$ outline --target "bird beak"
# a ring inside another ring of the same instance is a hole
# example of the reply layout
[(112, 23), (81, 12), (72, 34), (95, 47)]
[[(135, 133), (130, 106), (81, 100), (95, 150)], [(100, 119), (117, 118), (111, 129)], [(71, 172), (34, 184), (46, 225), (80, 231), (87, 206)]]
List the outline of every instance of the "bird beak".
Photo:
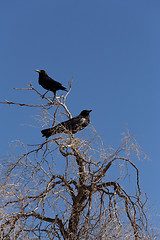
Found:
[(91, 111), (93, 110), (89, 110), (89, 114)]
[(40, 70), (34, 70), (39, 73), (40, 73)]

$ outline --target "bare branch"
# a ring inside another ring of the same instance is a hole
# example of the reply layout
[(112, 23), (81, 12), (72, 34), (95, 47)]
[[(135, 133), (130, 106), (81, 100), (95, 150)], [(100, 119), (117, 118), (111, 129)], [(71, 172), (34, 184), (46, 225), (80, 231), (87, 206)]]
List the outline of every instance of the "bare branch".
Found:
[[(153, 239), (153, 235), (149, 228), (149, 222), (146, 212), (147, 196), (144, 197), (140, 187), (139, 178), (140, 173), (135, 163), (143, 153), (133, 137), (127, 134), (123, 139), (122, 145), (115, 150), (111, 147), (104, 148), (102, 139), (97, 134), (95, 129), (88, 126), (86, 130), (80, 132), (74, 135), (71, 133), (54, 135), (52, 138), (46, 139), (40, 143), (24, 145), (21, 141), (16, 147), (2, 162), (1, 167), (0, 196), (1, 194), (0, 221), (0, 235), (2, 239), (62, 239), (69, 240), (92, 239), (136, 239)], [(45, 104), (38, 104), (16, 103), (12, 101), (4, 100), (1, 104), (23, 106), (36, 109), (36, 107), (41, 110), (41, 114), (38, 119), (42, 125), (50, 125), (54, 126), (58, 121), (59, 117), (64, 118), (64, 114), (69, 120), (72, 116), (66, 104), (66, 100), (71, 90), (73, 78), (69, 84), (69, 91), (64, 95), (52, 97), (45, 97), (50, 93), (41, 95), (31, 83), (25, 88), (15, 88), (15, 90), (29, 91), (44, 100)], [(131, 179), (132, 189), (131, 187), (129, 179)]]

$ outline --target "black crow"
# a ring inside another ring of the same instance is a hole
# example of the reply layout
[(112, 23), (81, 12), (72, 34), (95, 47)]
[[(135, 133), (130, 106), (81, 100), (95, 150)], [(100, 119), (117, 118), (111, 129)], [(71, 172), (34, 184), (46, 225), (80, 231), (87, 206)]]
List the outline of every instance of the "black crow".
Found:
[(46, 71), (42, 70), (34, 70), (39, 73), (39, 83), (43, 88), (47, 90), (46, 94), (48, 91), (52, 91), (54, 94), (55, 95), (57, 90), (62, 90), (67, 91), (67, 89), (66, 88), (62, 86), (62, 84), (54, 80), (47, 75)]
[(62, 122), (54, 127), (42, 130), (41, 132), (43, 136), (44, 137), (48, 138), (49, 137), (52, 135), (60, 133), (67, 133), (72, 132), (70, 133), (74, 134), (79, 131), (85, 128), (90, 122), (90, 118), (89, 113), (93, 110), (83, 110), (79, 115), (69, 120)]

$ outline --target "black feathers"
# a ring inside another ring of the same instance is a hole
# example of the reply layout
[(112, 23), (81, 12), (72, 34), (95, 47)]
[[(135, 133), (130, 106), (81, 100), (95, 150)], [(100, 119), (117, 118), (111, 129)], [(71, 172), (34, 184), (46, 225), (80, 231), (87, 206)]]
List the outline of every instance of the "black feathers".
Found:
[(69, 120), (63, 122), (59, 124), (54, 127), (42, 130), (41, 132), (43, 136), (44, 137), (48, 138), (49, 137), (52, 135), (60, 133), (67, 133), (72, 132), (70, 133), (74, 134), (79, 131), (85, 128), (90, 122), (90, 118), (89, 113), (93, 110), (83, 110), (79, 115)]
[(62, 86), (62, 84), (54, 80), (47, 75), (46, 71), (42, 70), (34, 70), (39, 73), (39, 84), (45, 89), (49, 91), (52, 91), (54, 94), (55, 95), (57, 90), (62, 90), (67, 91), (67, 89), (66, 88)]
[[(70, 133), (74, 134), (79, 131), (85, 128), (90, 122), (90, 118), (89, 113), (93, 110), (83, 110), (79, 115), (69, 120), (62, 122), (51, 128), (45, 129), (41, 131), (42, 135), (42, 136), (47, 138), (53, 135), (60, 133)], [(62, 84), (54, 80), (47, 75), (46, 71), (42, 70), (34, 70), (39, 73), (39, 83), (42, 87), (48, 91), (52, 91), (56, 96), (56, 91), (61, 90), (67, 91), (67, 89), (66, 88), (62, 86)], [(42, 97), (44, 97), (45, 93)]]

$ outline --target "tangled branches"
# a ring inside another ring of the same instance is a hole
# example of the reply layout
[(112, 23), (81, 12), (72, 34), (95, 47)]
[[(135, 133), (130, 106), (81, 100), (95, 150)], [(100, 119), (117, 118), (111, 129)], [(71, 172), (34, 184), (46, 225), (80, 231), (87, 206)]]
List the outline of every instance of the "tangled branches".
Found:
[[(138, 159), (139, 148), (134, 138), (126, 134), (122, 144), (116, 151), (113, 148), (105, 149), (101, 139), (96, 132), (92, 125), (76, 135), (68, 134), (63, 134), (55, 135), (39, 144), (26, 146), (19, 141), (19, 147), (23, 152), (17, 156), (10, 156), (3, 162), (1, 183), (0, 187), (1, 195), (0, 221), (1, 225), (1, 239), (61, 239), (70, 240), (85, 239), (152, 239), (148, 226), (145, 206), (148, 199), (141, 192), (139, 180), (139, 170), (131, 159)], [(45, 97), (43, 100), (46, 104), (35, 104), (31, 105), (23, 103), (16, 103), (6, 100), (0, 103), (6, 104), (41, 108), (43, 113), (41, 117), (41, 122), (45, 123), (48, 118), (54, 126), (59, 116), (60, 109), (63, 109), (63, 113), (67, 118), (71, 118), (72, 116), (66, 105), (66, 99), (71, 89), (71, 83), (69, 83), (70, 89), (67, 95), (53, 98)], [(41, 97), (43, 97), (31, 84), (24, 90), (33, 91)], [(132, 180), (132, 189), (129, 181), (130, 171)], [(54, 116), (49, 112), (54, 109)]]

